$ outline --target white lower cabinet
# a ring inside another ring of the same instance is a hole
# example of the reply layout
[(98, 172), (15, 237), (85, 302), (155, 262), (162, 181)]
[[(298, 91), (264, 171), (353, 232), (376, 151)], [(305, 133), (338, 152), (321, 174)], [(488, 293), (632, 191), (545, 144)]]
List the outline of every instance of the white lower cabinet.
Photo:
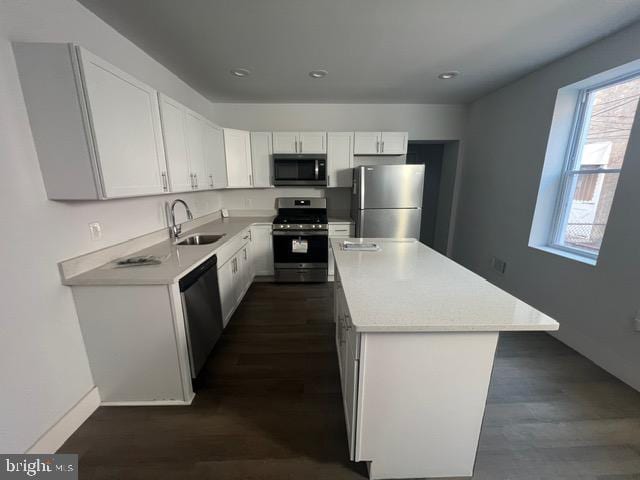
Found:
[[(345, 223), (333, 224), (329, 223), (329, 238), (346, 238), (353, 237), (354, 233), (354, 225)], [(334, 272), (334, 259), (332, 247), (329, 241), (328, 264), (328, 271), (329, 281), (333, 280)]]
[(351, 321), (341, 283), (338, 278), (334, 286), (335, 298), (334, 318), (336, 325), (336, 345), (338, 353), (343, 403), (350, 456), (350, 460), (355, 460), (356, 428), (357, 422), (357, 401), (359, 382), (360, 335), (355, 330)]
[(273, 245), (272, 240), (272, 225), (255, 225), (251, 227), (252, 247), (252, 252), (253, 264), (256, 276), (270, 276), (274, 275)]
[(226, 327), (233, 313), (242, 300), (248, 289), (253, 281), (255, 275), (253, 265), (252, 252), (251, 230), (248, 228), (240, 233), (240, 240), (234, 249), (235, 251), (223, 264), (218, 267), (218, 281), (221, 300), (223, 319), (223, 326)]
[(237, 301), (234, 288), (236, 261), (234, 256), (224, 264), (218, 268), (218, 283), (221, 302), (223, 321), (223, 326), (226, 327), (233, 312), (236, 306)]

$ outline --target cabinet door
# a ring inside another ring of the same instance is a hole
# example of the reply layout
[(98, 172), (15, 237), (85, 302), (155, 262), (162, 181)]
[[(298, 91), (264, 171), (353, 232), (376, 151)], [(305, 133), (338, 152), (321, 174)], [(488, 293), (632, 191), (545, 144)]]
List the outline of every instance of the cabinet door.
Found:
[(298, 138), (299, 153), (327, 153), (326, 132), (300, 132)]
[(250, 139), (250, 133), (246, 131), (230, 129), (225, 128), (224, 133), (225, 155), (226, 159), (228, 187), (250, 187), (252, 183), (251, 154)]
[(334, 275), (335, 267), (335, 260), (333, 254), (333, 250), (330, 242), (328, 248), (328, 275), (329, 277)]
[(328, 132), (327, 137), (327, 187), (352, 187), (353, 152), (353, 132)]
[(164, 142), (170, 188), (171, 192), (180, 192), (187, 191), (192, 189), (191, 175), (187, 147), (185, 125), (186, 118), (184, 109), (181, 104), (162, 94), (159, 94), (159, 101)]
[(253, 176), (253, 187), (272, 187), (272, 136), (270, 132), (251, 132), (250, 136), (251, 140), (251, 152)]
[(248, 256), (246, 250), (246, 245), (235, 255), (236, 265), (236, 271), (234, 279), (234, 286), (236, 301), (238, 305), (240, 303), (246, 291), (247, 285), (247, 270)]
[(350, 454), (350, 458), (352, 461), (355, 457), (355, 435), (356, 419), (357, 397), (359, 374), (359, 362), (356, 358), (356, 354), (347, 342), (346, 356), (345, 361), (345, 376), (343, 393), (344, 397), (344, 402), (345, 416)]
[(237, 303), (236, 294), (234, 283), (235, 271), (235, 257), (232, 257), (218, 269), (218, 277), (219, 291), (221, 300), (223, 319), (223, 326), (226, 327), (233, 311)]
[(193, 187), (194, 190), (202, 190), (208, 188), (208, 180), (204, 148), (204, 122), (202, 118), (194, 112), (186, 111), (186, 131), (187, 145), (189, 156), (189, 162), (191, 171)]
[(279, 154), (280, 153), (288, 154), (289, 153), (301, 153), (298, 150), (298, 132), (273, 132), (272, 136), (273, 138), (273, 153)]
[(240, 301), (244, 296), (249, 288), (253, 280), (254, 275), (253, 270), (253, 265), (251, 253), (251, 242), (249, 241), (245, 245), (240, 251), (241, 262), (242, 266), (242, 295)]
[(274, 275), (273, 244), (272, 243), (272, 227), (267, 225), (251, 226), (252, 248), (252, 255), (255, 272), (255, 275), (262, 276), (269, 276)]
[(204, 135), (204, 150), (206, 174), (206, 183), (208, 188), (214, 188), (217, 189), (227, 187), (227, 175), (223, 133), (223, 129), (208, 122), (205, 122), (203, 127)]
[(381, 132), (381, 138), (380, 149), (382, 154), (406, 154), (407, 150), (408, 132)]
[(82, 68), (86, 97), (95, 143), (97, 160), (102, 180), (105, 197), (110, 198), (162, 193), (164, 191), (162, 179), (162, 174), (166, 172), (166, 167), (157, 94), (155, 90), (85, 50), (78, 48)]
[(381, 136), (380, 132), (354, 132), (354, 155), (377, 155), (380, 151), (380, 144)]

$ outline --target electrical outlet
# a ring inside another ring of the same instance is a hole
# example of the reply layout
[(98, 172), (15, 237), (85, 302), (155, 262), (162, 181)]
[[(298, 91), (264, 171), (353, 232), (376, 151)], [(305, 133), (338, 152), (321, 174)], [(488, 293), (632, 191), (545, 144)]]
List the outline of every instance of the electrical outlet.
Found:
[(505, 261), (494, 256), (491, 260), (491, 265), (493, 269), (497, 272), (503, 276), (506, 270), (506, 263)]
[(99, 240), (102, 236), (102, 228), (100, 223), (98, 222), (91, 222), (93, 223), (89, 223), (90, 238), (94, 241)]

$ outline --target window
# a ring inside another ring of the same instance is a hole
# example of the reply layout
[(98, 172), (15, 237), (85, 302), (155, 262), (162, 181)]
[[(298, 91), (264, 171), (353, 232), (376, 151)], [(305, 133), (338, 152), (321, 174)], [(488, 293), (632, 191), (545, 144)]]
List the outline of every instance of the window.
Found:
[(561, 189), (551, 239), (551, 246), (571, 251), (580, 255), (596, 258), (601, 245), (637, 108), (640, 95), (640, 73), (585, 89), (580, 92), (575, 123), (568, 150), (568, 157), (563, 175)]

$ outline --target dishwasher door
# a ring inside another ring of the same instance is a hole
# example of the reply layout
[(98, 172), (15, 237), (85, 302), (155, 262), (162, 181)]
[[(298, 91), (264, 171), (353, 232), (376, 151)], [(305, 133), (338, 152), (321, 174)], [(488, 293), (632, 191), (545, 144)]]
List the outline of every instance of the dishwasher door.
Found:
[(192, 379), (197, 376), (216, 343), (221, 335), (223, 327), (221, 306), (217, 274), (217, 257), (213, 256), (194, 269), (179, 281), (188, 346)]

